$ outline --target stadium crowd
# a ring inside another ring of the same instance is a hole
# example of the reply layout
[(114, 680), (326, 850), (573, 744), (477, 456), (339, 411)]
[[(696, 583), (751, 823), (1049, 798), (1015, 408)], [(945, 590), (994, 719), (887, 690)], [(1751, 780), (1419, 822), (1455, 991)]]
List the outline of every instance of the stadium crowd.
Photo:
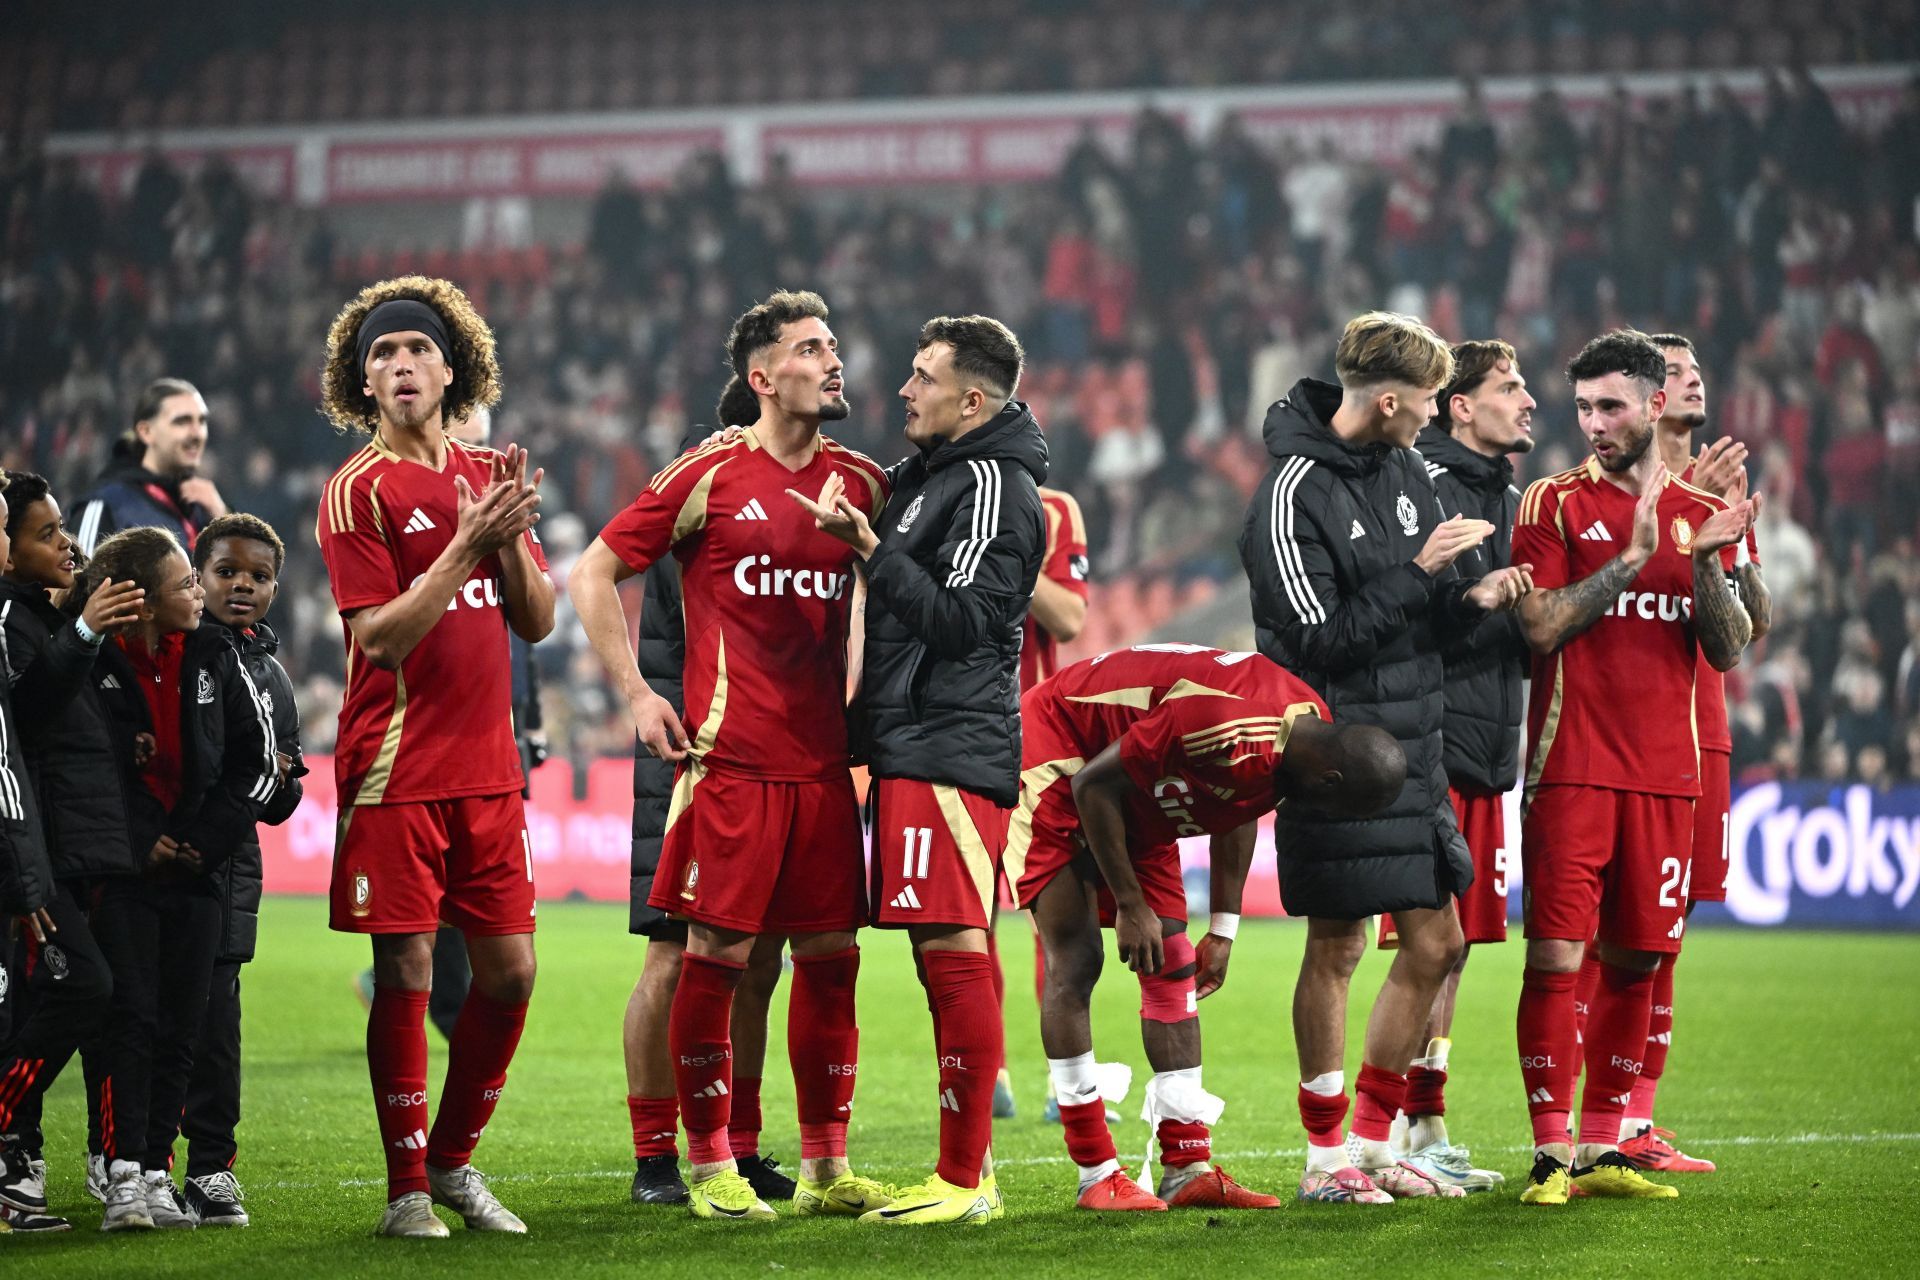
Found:
[[(471, 290), (499, 334), (507, 394), (495, 428), (549, 470), (545, 542), (559, 581), (591, 535), (710, 412), (725, 375), (720, 340), (741, 302), (787, 282), (817, 286), (833, 305), (855, 414), (837, 436), (885, 461), (900, 454), (894, 393), (925, 315), (977, 311), (1002, 317), (1026, 339), (1032, 362), (1021, 389), (1049, 437), (1056, 479), (1084, 503), (1095, 577), (1105, 582), (1078, 651), (1129, 640), (1234, 579), (1237, 517), (1266, 463), (1257, 432), (1266, 407), (1301, 373), (1324, 373), (1343, 318), (1378, 304), (1425, 316), (1448, 338), (1507, 337), (1542, 397), (1526, 479), (1570, 466), (1582, 449), (1558, 370), (1583, 338), (1618, 323), (1688, 333), (1699, 347), (1720, 431), (1748, 444), (1755, 487), (1770, 499), (1758, 533), (1778, 609), (1773, 634), (1730, 678), (1739, 775), (1920, 778), (1920, 565), (1907, 493), (1920, 475), (1920, 251), (1915, 240), (1920, 84), (1877, 135), (1849, 132), (1811, 75), (1777, 73), (1758, 112), (1713, 86), (1640, 107), (1622, 97), (1585, 129), (1544, 89), (1517, 130), (1495, 130), (1470, 87), (1437, 145), (1394, 167), (1359, 162), (1332, 145), (1270, 153), (1228, 118), (1203, 139), (1148, 111), (1121, 156), (1085, 141), (1051, 183), (974, 190), (933, 204), (900, 197), (846, 204), (797, 192), (776, 169), (763, 185), (741, 186), (716, 156), (699, 159), (663, 192), (607, 186), (580, 246), (467, 256), (440, 245), (374, 253), (342, 243), (324, 213), (262, 202), (217, 161), (192, 174), (150, 158), (126, 202), (106, 202), (67, 162), (15, 142), (0, 165), (0, 462), (47, 475), (72, 509), (96, 482), (143, 386), (162, 374), (190, 379), (212, 408), (207, 471), (231, 506), (304, 531), (326, 476), (350, 448), (318, 418), (314, 344), (344, 287), (415, 266), (444, 270)], [(311, 538), (289, 536), (280, 628), (314, 752), (328, 750), (344, 654)], [(555, 641), (542, 645), (551, 736), (578, 757), (628, 752), (631, 738), (564, 606)]]

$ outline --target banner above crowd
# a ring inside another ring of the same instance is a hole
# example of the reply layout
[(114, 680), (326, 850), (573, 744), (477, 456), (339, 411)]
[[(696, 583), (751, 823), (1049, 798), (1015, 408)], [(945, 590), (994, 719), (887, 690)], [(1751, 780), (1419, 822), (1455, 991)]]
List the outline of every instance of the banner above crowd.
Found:
[[(1309, 147), (1332, 137), (1347, 157), (1390, 162), (1437, 143), (1461, 96), (1451, 80), (1100, 94), (1069, 94), (760, 106), (681, 112), (180, 131), (160, 133), (153, 142), (175, 164), (189, 170), (216, 154), (225, 156), (250, 186), (271, 199), (315, 205), (510, 197), (575, 199), (592, 193), (617, 174), (641, 190), (665, 186), (693, 154), (724, 154), (738, 178), (753, 183), (782, 163), (791, 182), (813, 188), (1033, 181), (1053, 176), (1076, 141), (1089, 130), (1111, 149), (1123, 148), (1136, 112), (1151, 105), (1202, 136), (1231, 113), (1258, 142)], [(1519, 124), (1541, 84), (1552, 84), (1577, 122), (1623, 93), (1641, 102), (1723, 83), (1752, 108), (1760, 105), (1766, 80), (1758, 70), (1489, 79), (1484, 86), (1489, 115), (1503, 129)], [(1885, 65), (1826, 69), (1816, 73), (1845, 120), (1871, 128), (1892, 113), (1911, 74), (1908, 67)], [(49, 154), (71, 156), (102, 189), (117, 196), (128, 192), (147, 151), (119, 134), (70, 134), (48, 139)]]

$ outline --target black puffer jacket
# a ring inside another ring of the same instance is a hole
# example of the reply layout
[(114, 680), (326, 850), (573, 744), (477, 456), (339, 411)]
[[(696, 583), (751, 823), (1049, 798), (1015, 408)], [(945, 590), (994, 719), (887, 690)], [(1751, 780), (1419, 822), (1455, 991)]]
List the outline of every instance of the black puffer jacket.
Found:
[[(685, 635), (679, 564), (673, 556), (664, 556), (647, 571), (638, 630), (637, 665), (651, 689), (671, 704), (677, 716), (684, 714)], [(646, 933), (666, 916), (647, 902), (658, 866), (676, 773), (674, 763), (657, 758), (636, 740), (633, 775), (633, 808), (630, 879), (630, 932)]]
[[(270, 718), (240, 657), (232, 631), (209, 621), (185, 636), (180, 673), (181, 723), (181, 785), (179, 798), (170, 811), (147, 788), (133, 759), (137, 735), (152, 732), (153, 720), (133, 667), (114, 641), (103, 645), (95, 666), (94, 685), (103, 693), (112, 718), (114, 745), (125, 782), (130, 841), (141, 863), (162, 833), (200, 852), (205, 873), (234, 856), (252, 832), (278, 781)], [(190, 873), (171, 867), (161, 874), (189, 879)], [(210, 893), (211, 881), (198, 876)]]
[[(269, 625), (262, 621), (246, 628), (230, 628), (246, 671), (269, 717), (276, 752), (291, 758), (286, 780), (277, 782), (260, 813), (260, 822), (280, 826), (292, 816), (303, 798), (306, 769), (300, 738), (301, 723), (294, 691), (287, 673), (277, 660), (278, 638)], [(224, 906), (218, 962), (243, 963), (253, 960), (257, 946), (259, 909), (263, 888), (263, 859), (256, 826), (250, 828), (230, 859), (212, 870), (211, 881)], [(204, 621), (203, 627), (219, 625)]]
[(72, 620), (59, 611), (41, 588), (0, 579), (0, 620), (10, 655), (16, 712), (21, 722), (30, 771), (56, 879), (76, 879), (135, 874), (138, 866), (130, 844), (122, 775), (114, 748), (109, 711), (92, 682), (98, 649), (80, 639)]
[(1024, 624), (1045, 546), (1045, 516), (1037, 488), (1049, 470), (1047, 445), (1026, 406), (1016, 401), (960, 439), (910, 458), (890, 469), (892, 495), (874, 530), (881, 542), (867, 564), (868, 588), (861, 708), (874, 776), (917, 779), (956, 785), (1011, 808), (1017, 801), (1020, 756), (1019, 659)]
[[(9, 682), (0, 679), (0, 920), (30, 914), (43, 908), (55, 893), (54, 877), (45, 842), (38, 808), (27, 770), (24, 748), (15, 718)], [(0, 667), (11, 668), (6, 659), (4, 634), (0, 632)]]
[(1418, 453), (1385, 445), (1354, 447), (1337, 438), (1328, 425), (1341, 401), (1340, 387), (1306, 378), (1268, 411), (1264, 437), (1277, 466), (1256, 491), (1239, 545), (1251, 581), (1253, 615), (1260, 652), (1306, 681), (1326, 700), (1335, 722), (1375, 724), (1391, 732), (1407, 753), (1408, 777), (1400, 797), (1379, 815), (1357, 822), (1281, 807), (1275, 825), (1284, 904), (1289, 914), (1354, 919), (1390, 910), (1438, 907), (1472, 882), (1472, 865), (1449, 803), (1442, 761), (1443, 688), (1442, 641), (1484, 616), (1462, 598), (1470, 583), (1450, 569), (1433, 578), (1412, 563), (1441, 517), (1436, 493)]
[[(1517, 782), (1519, 730), (1525, 709), (1523, 683), (1531, 660), (1516, 610), (1489, 614), (1476, 625), (1447, 639), (1442, 648), (1445, 676), (1444, 767), (1451, 786), (1504, 793)], [(1472, 581), (1510, 564), (1514, 521), (1520, 499), (1510, 460), (1477, 454), (1436, 425), (1425, 430), (1417, 442), (1446, 518), (1462, 514), (1494, 524), (1494, 536), (1455, 560), (1459, 575)]]
[(76, 536), (82, 551), (91, 557), (100, 542), (115, 532), (134, 527), (159, 527), (170, 531), (184, 549), (190, 550), (197, 533), (211, 522), (212, 514), (205, 506), (182, 498), (179, 480), (148, 472), (141, 464), (142, 447), (123, 437), (114, 444), (112, 463), (81, 506)]

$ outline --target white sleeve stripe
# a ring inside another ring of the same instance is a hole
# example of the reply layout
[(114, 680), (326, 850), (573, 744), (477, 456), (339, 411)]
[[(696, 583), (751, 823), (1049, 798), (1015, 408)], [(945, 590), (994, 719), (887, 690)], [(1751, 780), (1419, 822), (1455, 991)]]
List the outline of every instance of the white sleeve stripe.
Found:
[(1312, 589), (1294, 534), (1293, 498), (1300, 482), (1314, 464), (1310, 458), (1294, 457), (1284, 464), (1274, 487), (1270, 517), (1270, 538), (1278, 572), (1289, 601), (1303, 623), (1321, 623), (1326, 621), (1325, 611)]
[(969, 531), (971, 536), (956, 546), (953, 556), (953, 570), (945, 583), (949, 587), (968, 585), (973, 579), (989, 545), (999, 530), (1001, 480), (998, 465), (989, 461), (971, 461), (967, 464), (973, 470), (976, 486), (975, 499)]
[(5, 716), (0, 716), (0, 816), (23, 822), (25, 818), (19, 778), (15, 774), (11, 761), (12, 745), (6, 732)]
[(93, 554), (97, 545), (101, 517), (105, 505), (103, 499), (95, 498), (87, 503), (81, 517), (77, 539), (83, 552), (89, 556)]
[(244, 658), (236, 658), (236, 666), (246, 687), (249, 699), (264, 736), (264, 771), (262, 777), (249, 789), (249, 798), (263, 802), (270, 798), (278, 779), (275, 738), (271, 721), (257, 688), (248, 672)]

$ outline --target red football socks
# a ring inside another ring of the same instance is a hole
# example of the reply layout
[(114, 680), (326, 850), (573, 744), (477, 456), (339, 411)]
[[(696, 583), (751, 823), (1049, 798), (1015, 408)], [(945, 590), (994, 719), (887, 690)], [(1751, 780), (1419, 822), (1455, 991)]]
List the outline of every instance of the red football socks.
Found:
[(757, 1155), (762, 1124), (761, 1093), (762, 1078), (735, 1076), (733, 1082), (732, 1108), (728, 1126), (729, 1144), (734, 1158)]
[(1596, 946), (1590, 943), (1585, 950), (1575, 986), (1574, 1002), (1577, 1031), (1583, 1043), (1587, 1025), (1599, 984), (1600, 966)]
[(1315, 1093), (1302, 1086), (1298, 1089), (1298, 1106), (1303, 1125), (1313, 1145), (1323, 1147), (1335, 1147), (1344, 1145), (1343, 1126), (1351, 1101), (1345, 1092), (1329, 1095)]
[(1162, 1166), (1177, 1168), (1210, 1161), (1210, 1130), (1205, 1124), (1164, 1119), (1157, 1124), (1156, 1135), (1160, 1146)]
[(1413, 1065), (1407, 1074), (1407, 1090), (1403, 1109), (1409, 1117), (1430, 1116), (1444, 1116), (1446, 1109), (1444, 1091), (1448, 1076), (1446, 1071)]
[(428, 1141), (427, 1162), (435, 1168), (450, 1169), (466, 1166), (504, 1091), (507, 1072), (523, 1030), (528, 1006), (524, 1001), (511, 1004), (493, 999), (476, 987), (470, 991), (450, 1037), (448, 1064), (438, 1111)]
[(1403, 1106), (1408, 1086), (1407, 1076), (1363, 1062), (1356, 1084), (1357, 1103), (1354, 1111), (1353, 1133), (1363, 1141), (1388, 1142), (1392, 1122)]
[[(1004, 1025), (1005, 976), (998, 950), (996, 937), (993, 931), (988, 931), (988, 957), (990, 961), (994, 1002)], [(1003, 1054), (996, 1066), (996, 1072), (1006, 1066), (1004, 1055), (1004, 1032), (1002, 1036)]]
[(424, 1024), (429, 1000), (428, 992), (398, 990), (376, 985), (367, 1023), (367, 1051), (369, 1071), (388, 1174), (388, 1197), (390, 1201), (410, 1192), (429, 1190), (425, 1172), (428, 1117), (426, 1078), (428, 1050)]
[(1528, 967), (1524, 971), (1517, 1016), (1517, 1037), (1523, 1081), (1536, 1147), (1568, 1143), (1573, 1088), (1579, 1072), (1578, 1041), (1573, 1000), (1577, 975), (1544, 971)]
[(855, 996), (860, 951), (856, 946), (825, 955), (795, 956), (788, 1025), (789, 1060), (794, 1075), (803, 1160), (846, 1156), (846, 1134), (857, 1073), (858, 1049)]
[(669, 1015), (669, 1047), (672, 1055), (677, 1099), (686, 1132), (689, 1161), (697, 1165), (719, 1164), (731, 1158), (728, 1132), (733, 1087), (730, 1033), (730, 1018), (734, 994), (746, 965), (688, 952), (684, 956)]
[(939, 1081), (940, 1129), (938, 1175), (954, 1186), (975, 1187), (991, 1140), (991, 1109), (996, 1074), (1004, 1057), (1004, 1029), (997, 1002), (989, 999), (994, 993), (994, 962), (989, 954), (946, 950), (922, 950), (921, 955), (930, 1001), (936, 1010), (935, 1025)]
[(1613, 1145), (1618, 1141), (1620, 1122), (1643, 1064), (1655, 974), (1630, 970), (1602, 962), (1598, 987), (1589, 1016), (1584, 1048), (1586, 1079), (1582, 1094), (1579, 1131), (1579, 1143)]
[(677, 1155), (678, 1103), (676, 1097), (654, 1098), (628, 1095), (627, 1099), (636, 1159)]
[(1059, 1108), (1070, 1159), (1082, 1169), (1093, 1169), (1118, 1158), (1117, 1150), (1106, 1120), (1106, 1104), (1097, 1095), (1092, 1101), (1079, 1104), (1060, 1103)]
[(1673, 970), (1678, 954), (1664, 956), (1660, 968), (1654, 976), (1651, 1013), (1642, 1072), (1635, 1082), (1626, 1115), (1648, 1118), (1653, 1117), (1658, 1086), (1670, 1051), (1673, 1025), (1674, 981)]

